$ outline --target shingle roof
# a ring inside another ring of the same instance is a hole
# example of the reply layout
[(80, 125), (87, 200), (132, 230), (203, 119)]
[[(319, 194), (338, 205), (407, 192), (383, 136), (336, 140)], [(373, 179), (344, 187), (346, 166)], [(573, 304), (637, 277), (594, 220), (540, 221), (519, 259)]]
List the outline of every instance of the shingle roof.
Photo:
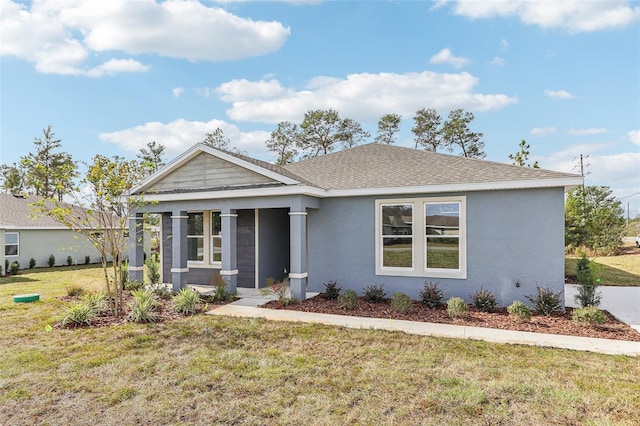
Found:
[(48, 216), (43, 216), (33, 217), (33, 208), (29, 205), (41, 199), (36, 197), (24, 198), (10, 194), (0, 193), (0, 227), (7, 228), (64, 228), (66, 227)]
[(443, 154), (390, 145), (371, 143), (342, 151), (321, 156), (284, 166), (289, 171), (309, 182), (314, 186), (328, 190), (379, 188), (415, 187), (433, 185), (444, 185), (538, 180), (580, 177), (573, 174), (511, 165), (502, 163)]

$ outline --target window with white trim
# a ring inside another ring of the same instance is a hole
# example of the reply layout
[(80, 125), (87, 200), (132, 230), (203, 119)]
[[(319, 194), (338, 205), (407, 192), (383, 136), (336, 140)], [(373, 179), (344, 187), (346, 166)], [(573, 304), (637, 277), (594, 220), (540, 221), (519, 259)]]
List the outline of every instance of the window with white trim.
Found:
[(440, 278), (466, 279), (466, 197), (435, 197), (425, 198), (376, 200), (376, 275), (414, 276)]
[(10, 257), (19, 256), (19, 233), (15, 232), (5, 232), (5, 256)]
[(221, 221), (220, 212), (216, 211), (204, 211), (200, 212), (188, 212), (187, 228), (188, 264), (193, 267), (209, 267), (220, 268), (222, 257)]

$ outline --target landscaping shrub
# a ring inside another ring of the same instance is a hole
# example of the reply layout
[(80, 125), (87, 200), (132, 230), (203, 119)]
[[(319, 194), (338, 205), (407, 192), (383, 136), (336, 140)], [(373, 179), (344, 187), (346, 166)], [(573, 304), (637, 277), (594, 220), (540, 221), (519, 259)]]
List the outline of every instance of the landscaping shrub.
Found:
[(4, 270), (8, 273), (10, 272), (9, 263), (9, 262), (6, 258), (5, 261)]
[(578, 292), (574, 297), (574, 299), (581, 307), (594, 306), (599, 306), (601, 301), (601, 293), (597, 291), (597, 288), (600, 284), (599, 274), (600, 270), (599, 266), (594, 262), (588, 260), (586, 254), (583, 252), (581, 258), (577, 260), (576, 272), (576, 276), (580, 284), (577, 288)]
[(91, 320), (96, 316), (96, 312), (92, 308), (92, 307), (82, 302), (77, 302), (68, 307), (64, 307), (65, 314), (61, 322), (62, 326), (76, 325), (80, 325), (84, 324), (89, 325), (91, 324)]
[(3, 272), (3, 268), (1, 264), (0, 266), (0, 276), (2, 276)]
[(373, 284), (364, 288), (364, 298), (368, 301), (372, 303), (378, 303), (383, 301), (386, 295), (386, 291), (384, 289), (384, 284)]
[(149, 291), (150, 291), (157, 297), (161, 299), (167, 300), (171, 298), (173, 296), (173, 292), (172, 289), (161, 283), (157, 283), (159, 284), (153, 284), (149, 286)]
[(413, 308), (413, 302), (411, 298), (407, 295), (401, 292), (397, 292), (393, 294), (391, 302), (392, 309), (400, 313), (405, 314), (410, 313)]
[(332, 300), (337, 299), (340, 293), (341, 289), (342, 288), (338, 287), (337, 282), (333, 280), (323, 284), (325, 288), (324, 297), (329, 300)]
[(70, 266), (72, 265), (73, 261), (73, 260), (72, 256), (68, 255), (70, 256), (67, 256), (66, 261), (67, 265)]
[(472, 295), (472, 300), (475, 307), (481, 311), (489, 313), (494, 311), (496, 304), (495, 296), (492, 292), (488, 291), (481, 287), (480, 290), (475, 291)]
[(574, 309), (571, 316), (574, 323), (587, 326), (604, 324), (607, 320), (605, 314), (595, 306), (588, 306)]
[(20, 263), (17, 261), (13, 261), (10, 266), (10, 271), (12, 275), (17, 275), (19, 271), (20, 267)]
[(525, 297), (534, 304), (535, 310), (539, 313), (549, 316), (553, 311), (560, 310), (562, 305), (561, 300), (562, 292), (554, 293), (551, 288), (545, 288), (537, 287), (537, 295), (526, 295)]
[(160, 263), (152, 257), (148, 259), (145, 262), (147, 274), (148, 281), (149, 279), (150, 284), (154, 285), (159, 283), (160, 279)]
[(52, 254), (51, 254), (48, 259), (48, 266), (50, 267), (54, 267), (55, 265), (55, 256)]
[(437, 283), (425, 282), (424, 288), (420, 293), (421, 303), (432, 309), (435, 309), (442, 305), (442, 301), (444, 297), (444, 292), (437, 287)]
[(83, 262), (87, 265), (90, 264), (90, 256), (88, 255), (85, 256), (85, 261)]
[(130, 310), (129, 319), (135, 322), (154, 322), (156, 319), (156, 315), (153, 311), (158, 306), (157, 297), (149, 288), (132, 292), (132, 299), (129, 303)]
[(122, 263), (121, 278), (121, 288), (126, 288), (126, 286), (129, 281), (129, 264), (128, 260), (126, 260)]
[(83, 296), (82, 301), (84, 303), (88, 306), (92, 308), (94, 312), (98, 315), (106, 311), (109, 307), (107, 302), (105, 293), (100, 291), (94, 293), (90, 293)]
[(462, 298), (456, 297), (451, 297), (447, 302), (447, 314), (452, 318), (462, 318), (467, 316), (468, 312), (468, 306)]
[(134, 291), (142, 289), (146, 286), (142, 282), (135, 280), (132, 281), (130, 281), (125, 284), (125, 289), (130, 291)]
[(353, 290), (349, 289), (340, 294), (337, 299), (338, 306), (342, 308), (347, 310), (351, 310), (355, 308), (357, 303), (358, 297), (357, 293)]
[(189, 288), (182, 288), (177, 295), (173, 296), (172, 300), (174, 308), (177, 312), (187, 314), (192, 314), (196, 313), (196, 305), (203, 302), (199, 294), (196, 290)]
[(214, 273), (212, 284), (214, 287), (214, 292), (212, 296), (213, 300), (220, 301), (224, 301), (228, 300), (232, 297), (231, 293), (227, 289), (227, 283), (225, 279), (221, 277), (218, 273)]
[(29, 269), (33, 269), (36, 265), (36, 260), (34, 258), (30, 258), (29, 263)]
[(530, 320), (532, 315), (530, 309), (522, 302), (516, 299), (507, 309), (510, 318), (514, 319), (520, 322), (525, 322)]
[(288, 278), (286, 278), (280, 282), (279, 282), (272, 278), (267, 278), (265, 287), (260, 290), (262, 294), (267, 295), (275, 296), (276, 300), (283, 306), (288, 306), (288, 305), (296, 303), (296, 300), (291, 297)]
[(78, 285), (73, 285), (71, 286), (66, 288), (67, 295), (71, 297), (82, 296), (85, 292), (84, 288)]

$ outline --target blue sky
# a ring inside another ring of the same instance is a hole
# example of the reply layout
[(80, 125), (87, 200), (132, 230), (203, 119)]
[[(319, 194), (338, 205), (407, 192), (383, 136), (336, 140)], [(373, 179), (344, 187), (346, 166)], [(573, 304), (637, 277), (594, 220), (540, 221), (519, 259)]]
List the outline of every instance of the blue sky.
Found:
[(205, 134), (220, 126), (236, 147), (259, 159), (274, 160), (263, 144), (280, 120), (300, 121), (307, 110), (332, 108), (362, 124), (374, 137), (379, 116), (391, 112), (403, 115), (399, 145), (412, 146), (412, 118), (417, 108), (436, 108), (444, 118), (454, 107), (475, 113), (472, 130), (483, 133), (488, 160), (507, 162), (523, 138), (531, 145), (531, 158), (545, 168), (576, 173), (580, 153), (587, 157), (587, 184), (610, 186), (625, 205), (630, 203), (632, 217), (640, 213), (640, 189), (640, 1), (442, 1), (438, 2), (368, 1), (284, 1), (280, 2), (111, 0), (107, 2), (80, 0), (19, 2), (0, 0), (1, 106), (0, 163), (10, 164), (32, 149), (32, 140), (51, 124), (64, 147), (76, 160), (89, 161), (95, 154), (135, 156), (139, 149), (154, 140), (165, 145), (170, 159), (204, 138)]

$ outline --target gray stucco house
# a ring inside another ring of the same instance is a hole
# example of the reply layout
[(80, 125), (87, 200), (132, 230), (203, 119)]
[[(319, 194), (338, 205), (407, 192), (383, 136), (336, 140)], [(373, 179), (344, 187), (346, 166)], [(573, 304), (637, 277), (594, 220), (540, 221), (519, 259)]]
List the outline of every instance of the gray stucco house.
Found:
[(583, 182), (581, 176), (378, 144), (369, 144), (280, 167), (244, 156), (197, 144), (137, 186), (133, 192), (151, 201), (130, 217), (130, 272), (132, 279), (142, 279), (143, 267), (142, 243), (138, 232), (144, 212), (161, 213), (161, 257), (163, 282), (172, 282), (175, 291), (188, 284), (211, 284), (214, 273), (226, 278), (232, 291), (239, 287), (260, 288), (267, 278), (289, 278), (293, 296), (303, 300), (307, 291), (323, 291), (325, 282), (335, 279), (342, 288), (360, 291), (369, 284), (382, 283), (389, 294), (400, 290), (416, 299), (426, 282), (437, 282), (447, 295), (467, 298), (481, 286), (495, 293), (498, 303), (505, 305), (534, 292), (537, 285), (562, 291), (564, 282), (564, 191)]
[(3, 274), (7, 272), (4, 267), (6, 259), (10, 264), (15, 261), (19, 261), (21, 270), (27, 268), (31, 258), (36, 259), (36, 267), (43, 267), (48, 266), (49, 255), (55, 255), (55, 265), (66, 265), (67, 257), (71, 255), (73, 263), (83, 264), (86, 256), (90, 256), (92, 262), (97, 262), (100, 258), (98, 251), (86, 238), (49, 217), (40, 215), (34, 218), (33, 210), (30, 205), (38, 200), (10, 194), (0, 193), (0, 245), (4, 247), (0, 252), (0, 264), (3, 268)]

